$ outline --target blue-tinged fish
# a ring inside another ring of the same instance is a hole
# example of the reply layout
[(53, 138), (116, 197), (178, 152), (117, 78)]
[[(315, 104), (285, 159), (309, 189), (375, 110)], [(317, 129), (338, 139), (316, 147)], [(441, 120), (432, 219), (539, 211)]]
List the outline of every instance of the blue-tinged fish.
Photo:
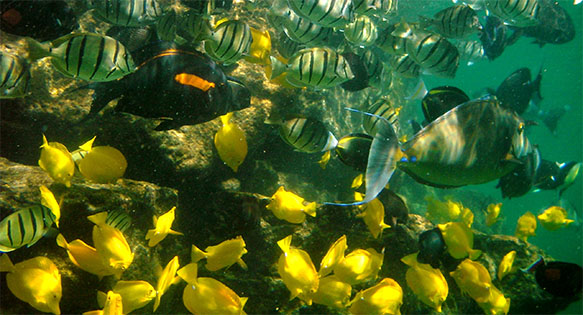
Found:
[(544, 290), (555, 296), (569, 298), (580, 295), (583, 287), (583, 268), (576, 264), (567, 262), (555, 261), (546, 262), (542, 256), (538, 260), (522, 271), (527, 272), (534, 273), (537, 284)]
[(442, 10), (436, 13), (433, 18), (420, 17), (423, 28), (430, 27), (437, 31), (441, 35), (448, 38), (464, 38), (481, 30), (482, 27), (478, 19), (477, 13), (469, 6), (464, 4), (460, 4)]
[(50, 56), (52, 65), (60, 72), (66, 76), (73, 78), (85, 80), (93, 82), (103, 82), (116, 80), (135, 71), (136, 67), (131, 56), (123, 44), (113, 38), (97, 34), (87, 33), (74, 33), (62, 37), (49, 43), (40, 43), (30, 38), (27, 38), (30, 51), (29, 57), (34, 60)]
[(271, 56), (272, 68), (271, 79), (276, 78), (286, 72), (285, 80), (291, 85), (299, 87), (308, 86), (318, 88), (331, 88), (354, 78), (354, 75), (346, 59), (335, 51), (328, 48), (315, 47), (299, 50), (286, 64)]
[(519, 28), (516, 30), (524, 36), (534, 38), (536, 43), (540, 45), (541, 47), (548, 43), (551, 44), (563, 44), (572, 41), (575, 37), (576, 32), (574, 23), (567, 10), (562, 7), (560, 1), (550, 0), (537, 0), (540, 8), (536, 17), (536, 21), (540, 22), (536, 25), (523, 28)]
[(352, 10), (352, 0), (288, 0), (289, 6), (298, 14), (308, 19), (317, 24), (328, 27), (340, 27), (350, 22), (351, 22), (353, 13)]
[(161, 4), (159, 0), (91, 0), (90, 5), (98, 17), (107, 22), (115, 25), (128, 26), (141, 26), (155, 23), (164, 13), (166, 7)]
[(505, 79), (496, 90), (495, 94), (500, 103), (501, 106), (514, 111), (520, 115), (525, 112), (528, 107), (531, 100), (538, 102), (543, 99), (540, 93), (540, 86), (542, 78), (543, 69), (541, 68), (537, 76), (533, 81), (531, 78), (531, 71), (525, 67), (516, 70)]
[(397, 134), (400, 132), (399, 122), (398, 119), (400, 108), (395, 108), (388, 99), (380, 98), (371, 104), (365, 111), (373, 115), (365, 115), (363, 118), (363, 127), (367, 134), (373, 137), (377, 134), (377, 132), (382, 120), (388, 121), (394, 129)]
[(0, 99), (24, 97), (27, 93), (30, 76), (30, 67), (27, 61), (23, 58), (17, 55), (6, 53), (0, 51)]
[(445, 38), (437, 34), (431, 33), (419, 29), (415, 29), (407, 37), (406, 49), (408, 56), (416, 62), (420, 66), (425, 69), (430, 73), (437, 76), (448, 78), (454, 78), (459, 64), (459, 53), (456, 47)]
[(492, 14), (504, 20), (508, 24), (519, 27), (524, 27), (537, 25), (540, 22), (536, 19), (540, 8), (539, 0), (486, 0), (485, 3), (486, 9)]
[(356, 13), (365, 15), (370, 16), (376, 16), (380, 18), (386, 18), (390, 14), (396, 12), (397, 8), (398, 0), (352, 0), (353, 10)]
[(403, 77), (408, 78), (418, 78), (421, 73), (421, 65), (417, 64), (415, 60), (408, 55), (396, 55), (389, 58), (389, 63), (393, 71)]
[(315, 23), (297, 14), (285, 4), (285, 0), (276, 1), (270, 10), (275, 17), (273, 23), (276, 28), (281, 26), (286, 35), (295, 42), (312, 46), (316, 46), (322, 43), (331, 36), (333, 29), (329, 27), (325, 27)]
[(245, 22), (238, 20), (226, 20), (219, 23), (212, 32), (209, 39), (205, 41), (205, 51), (213, 60), (227, 64), (231, 64), (235, 63), (245, 55), (249, 53), (251, 45), (253, 39), (250, 27)]
[(505, 48), (513, 43), (519, 37), (519, 34), (515, 32), (511, 37), (509, 28), (500, 18), (489, 14), (486, 18), (486, 22), (479, 36), (481, 42), (484, 49), (484, 52), (490, 61), (494, 60), (502, 54)]
[(362, 15), (357, 17), (354, 21), (348, 24), (344, 28), (344, 35), (347, 41), (357, 46), (370, 46), (374, 45), (378, 37), (378, 31), (376, 26), (372, 19), (365, 15)]
[(536, 187), (535, 191), (544, 190), (558, 190), (560, 197), (564, 192), (564, 191), (572, 185), (577, 177), (580, 171), (582, 163), (580, 162), (571, 161), (562, 163), (542, 159), (539, 167), (537, 168), (534, 186)]

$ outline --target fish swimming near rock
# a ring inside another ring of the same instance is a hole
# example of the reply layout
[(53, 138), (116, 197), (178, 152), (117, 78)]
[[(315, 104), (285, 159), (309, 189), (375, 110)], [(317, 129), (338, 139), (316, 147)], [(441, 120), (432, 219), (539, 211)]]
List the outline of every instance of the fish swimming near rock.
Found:
[(353, 16), (352, 0), (342, 0), (338, 1), (332, 0), (288, 0), (289, 6), (298, 14), (320, 25), (328, 27), (340, 27), (345, 25), (351, 21)]
[[(286, 0), (276, 0), (270, 11), (274, 17), (274, 26), (278, 27), (282, 27), (285, 34), (290, 39), (295, 42), (312, 46), (318, 45), (322, 43), (332, 35), (333, 28), (321, 26), (299, 15), (287, 6)], [(283, 56), (287, 58), (291, 56)]]
[(555, 296), (569, 298), (576, 297), (581, 294), (583, 286), (583, 271), (582, 267), (576, 264), (567, 262), (555, 261), (546, 262), (542, 256), (538, 260), (524, 270), (523, 271), (534, 273), (537, 284), (544, 290)]
[(41, 147), (41, 154), (38, 163), (41, 168), (56, 182), (61, 183), (68, 187), (71, 187), (71, 180), (74, 174), (75, 168), (75, 164), (71, 154), (65, 146), (58, 142), (49, 142), (43, 133), (43, 143)]
[(27, 95), (30, 76), (30, 66), (25, 59), (17, 55), (4, 52), (0, 52), (0, 65), (2, 66), (0, 69), (0, 99), (23, 97)]
[(239, 110), (250, 106), (250, 95), (247, 89), (241, 83), (233, 83), (213, 61), (201, 53), (191, 48), (167, 42), (163, 42), (149, 45), (133, 53), (140, 65), (134, 74), (130, 75), (119, 81), (107, 83), (92, 84), (86, 87), (95, 90), (94, 97), (90, 113), (84, 120), (94, 117), (113, 99), (120, 98), (115, 108), (116, 111), (128, 113), (148, 118), (165, 119), (154, 130), (165, 130), (178, 128), (184, 125), (193, 125), (208, 121), (232, 111)]
[(288, 144), (299, 151), (307, 153), (324, 152), (334, 149), (337, 145), (338, 141), (335, 137), (327, 128), (325, 124), (320, 121), (315, 119), (298, 117), (285, 120), (281, 122), (277, 122), (267, 121), (267, 123), (274, 123), (279, 124), (279, 133), (281, 138)]
[(217, 62), (221, 62), (227, 65), (235, 63), (245, 55), (249, 54), (253, 39), (252, 33), (250, 27), (245, 22), (238, 20), (221, 20), (215, 25), (215, 29), (211, 32), (210, 38), (205, 41), (205, 53)]
[(316, 217), (317, 204), (313, 202), (308, 203), (301, 197), (289, 191), (286, 191), (284, 187), (280, 186), (276, 192), (272, 195), (270, 203), (265, 208), (269, 210), (279, 219), (298, 224), (304, 222), (306, 218), (306, 214), (313, 217)]
[(247, 270), (247, 266), (242, 259), (242, 256), (247, 253), (246, 244), (241, 235), (236, 237), (236, 238), (224, 241), (217, 245), (206, 247), (204, 252), (194, 245), (192, 245), (191, 258), (193, 262), (197, 262), (204, 258), (207, 259), (206, 268), (211, 271), (215, 271), (223, 268), (227, 268), (236, 263), (246, 270)]
[(357, 171), (363, 172), (365, 171), (371, 144), (372, 144), (373, 137), (366, 134), (357, 133), (355, 134), (350, 134), (343, 137), (338, 140), (338, 144), (334, 150), (337, 156), (341, 162)]
[(544, 210), (541, 214), (536, 217), (544, 228), (550, 231), (554, 231), (568, 226), (575, 221), (571, 219), (567, 219), (567, 212), (564, 208), (557, 206), (552, 206)]
[(332, 272), (333, 268), (343, 259), (347, 246), (346, 235), (343, 235), (333, 243), (328, 250), (324, 257), (323, 257), (318, 271), (318, 275), (323, 278)]
[[(113, 292), (118, 294), (121, 296), (123, 307), (123, 314), (128, 314), (137, 309), (139, 309), (147, 305), (156, 295), (156, 290), (146, 281), (139, 280), (137, 281), (118, 281), (112, 289)], [(107, 294), (98, 290), (98, 303), (100, 307), (104, 308), (107, 298)]]
[(217, 131), (214, 137), (214, 144), (221, 160), (235, 172), (237, 172), (238, 168), (244, 161), (247, 154), (247, 143), (245, 134), (241, 128), (236, 124), (230, 121), (234, 113), (230, 112), (220, 117), (223, 126)]
[(534, 236), (537, 234), (535, 233), (537, 226), (536, 217), (529, 211), (528, 211), (518, 219), (515, 231), (515, 236), (525, 242), (527, 242), (528, 237)]
[(330, 307), (335, 308), (340, 310), (345, 308), (349, 302), (352, 290), (352, 286), (339, 280), (335, 275), (329, 275), (331, 276), (320, 277), (318, 289), (312, 296), (314, 302), (312, 303), (325, 305)]
[(291, 246), (292, 234), (277, 242), (277, 244), (283, 252), (278, 259), (277, 269), (285, 285), (291, 293), (290, 300), (298, 297), (308, 305), (312, 305), (312, 294), (318, 291), (319, 281), (319, 277), (314, 265), (309, 255), (306, 251)]
[(521, 160), (522, 164), (518, 166), (510, 173), (500, 178), (497, 186), (496, 187), (501, 189), (503, 199), (504, 198), (512, 198), (521, 196), (529, 192), (535, 183), (537, 170), (539, 168), (541, 159), (539, 151), (536, 147)]
[(147, 231), (145, 239), (149, 241), (148, 244), (149, 247), (153, 247), (165, 238), (168, 234), (177, 235), (183, 235), (183, 233), (172, 230), (171, 227), (175, 219), (175, 211), (176, 207), (172, 207), (169, 211), (159, 216), (160, 217), (154, 216), (153, 219), (155, 228)]
[(367, 249), (356, 249), (348, 254), (333, 268), (334, 274), (339, 279), (344, 282), (353, 285), (377, 278), (379, 272), (382, 266), (384, 258), (384, 251), (380, 253), (371, 247)]
[(442, 305), (447, 298), (449, 291), (448, 285), (440, 269), (431, 267), (430, 265), (421, 263), (418, 262), (418, 254), (414, 253), (406, 256), (400, 260), (409, 267), (406, 272), (406, 278), (407, 284), (419, 299), (425, 304), (433, 308), (438, 312), (441, 313)]
[(95, 15), (102, 20), (115, 25), (128, 26), (141, 26), (155, 23), (159, 19), (163, 16), (167, 8), (167, 7), (158, 0), (91, 0), (89, 1), (90, 8), (92, 8)]
[(160, 305), (161, 298), (171, 285), (175, 284), (179, 282), (181, 278), (177, 274), (180, 265), (178, 256), (176, 256), (171, 259), (163, 270), (159, 269), (158, 272), (158, 280), (156, 286), (156, 293), (155, 300), (153, 308), (154, 313)]
[(377, 284), (367, 289), (358, 292), (350, 303), (349, 313), (354, 314), (400, 314), (400, 309), (403, 302), (403, 291), (401, 287), (394, 279), (388, 278), (384, 278)]
[(0, 252), (10, 252), (24, 246), (31, 247), (46, 234), (56, 219), (56, 217), (49, 208), (41, 204), (23, 208), (5, 217), (0, 223), (0, 231), (4, 231), (0, 236)]

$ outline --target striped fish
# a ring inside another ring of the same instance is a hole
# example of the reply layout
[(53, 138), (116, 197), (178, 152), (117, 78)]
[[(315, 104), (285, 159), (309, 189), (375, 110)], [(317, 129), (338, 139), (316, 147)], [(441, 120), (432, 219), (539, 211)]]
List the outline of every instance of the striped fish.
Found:
[(26, 245), (28, 247), (33, 245), (45, 234), (55, 221), (55, 216), (48, 207), (38, 204), (17, 211), (4, 218), (0, 223), (0, 252), (10, 252)]
[(364, 15), (359, 16), (352, 22), (347, 25), (344, 30), (344, 35), (347, 41), (355, 45), (360, 46), (370, 46), (374, 45), (378, 37), (378, 33), (377, 28), (373, 21), (369, 17)]
[(205, 42), (205, 51), (214, 61), (221, 62), (225, 64), (232, 64), (236, 62), (249, 52), (252, 41), (252, 36), (250, 28), (246, 23), (238, 20), (232, 20), (228, 21), (225, 21), (217, 25), (211, 35), (211, 38)]
[[(391, 104), (388, 100), (381, 98), (376, 101), (369, 106), (366, 111), (368, 113), (385, 118), (393, 127), (396, 133), (399, 134), (400, 126), (399, 128), (398, 115), (400, 109), (396, 110)], [(381, 118), (373, 116), (368, 115), (364, 115), (363, 120), (363, 127), (366, 133), (373, 137), (375, 136), (378, 130)]]
[(315, 23), (327, 27), (340, 27), (352, 21), (352, 0), (288, 0), (289, 5), (296, 13), (305, 18), (306, 18)]
[(402, 55), (406, 54), (407, 39), (404, 37), (395, 36), (392, 34), (395, 30), (396, 26), (392, 25), (386, 29), (379, 32), (377, 40), (374, 44), (383, 51), (389, 54)]
[(389, 63), (393, 71), (406, 78), (417, 78), (421, 73), (421, 66), (416, 63), (414, 59), (413, 59), (407, 55), (397, 55), (393, 56), (389, 59)]
[(539, 8), (538, 0), (486, 0), (486, 8), (494, 15), (500, 18), (510, 25), (520, 27), (525, 27), (538, 25), (538, 20), (537, 19)]
[(432, 27), (441, 35), (448, 38), (462, 38), (479, 31), (483, 28), (480, 23), (476, 12), (471, 7), (462, 4), (449, 7), (436, 13), (432, 19), (423, 17), (420, 17), (422, 25), (427, 25)]
[(322, 152), (334, 149), (337, 145), (338, 141), (331, 132), (327, 130), (326, 126), (321, 122), (317, 120), (309, 118), (292, 118), (294, 119), (287, 120), (280, 125), (279, 132), (281, 137), (285, 142), (299, 151), (307, 153), (311, 153)]
[(369, 85), (377, 87), (381, 80), (384, 70), (384, 66), (377, 54), (371, 49), (366, 49), (362, 55), (361, 58), (366, 68), (368, 76)]
[(70, 34), (60, 38), (47, 45), (39, 43), (31, 39), (28, 39), (31, 59), (36, 59), (44, 57), (52, 57), (51, 62), (57, 70), (68, 77), (81, 79), (93, 82), (103, 82), (116, 80), (135, 71), (136, 67), (131, 56), (123, 44), (111, 37), (88, 33), (82, 33), (78, 34)]
[(24, 59), (16, 55), (0, 52), (0, 99), (23, 97), (26, 93), (30, 76), (29, 65)]
[(307, 19), (300, 16), (286, 6), (278, 8), (272, 8), (272, 12), (277, 16), (275, 20), (283, 26), (283, 29), (289, 38), (299, 43), (314, 46), (324, 42), (332, 34), (333, 30), (332, 28), (322, 26), (314, 23)]
[(334, 51), (328, 48), (315, 48), (309, 48), (300, 50), (290, 59), (286, 65), (274, 57), (271, 57), (272, 67), (272, 74), (270, 79), (275, 78), (284, 72), (287, 73), (286, 78), (287, 82), (294, 86), (299, 87), (308, 86), (320, 88), (331, 88), (354, 78), (354, 76), (346, 59)]
[(158, 0), (92, 0), (90, 4), (98, 17), (107, 22), (115, 25), (126, 26), (142, 26), (155, 23), (164, 13), (164, 7), (160, 4)]
[(158, 20), (156, 24), (156, 32), (160, 40), (167, 41), (174, 41), (176, 37), (177, 27), (177, 15), (175, 10), (171, 9)]
[(131, 217), (124, 211), (122, 210), (113, 210), (107, 212), (107, 215), (105, 223), (108, 225), (113, 227), (121, 231), (121, 232), (125, 232), (131, 225), (132, 221)]
[(275, 46), (277, 50), (281, 56), (287, 59), (291, 58), (292, 56), (300, 50), (306, 48), (305, 45), (299, 43), (289, 38), (285, 32), (281, 32), (279, 35), (279, 40), (274, 41)]
[(471, 65), (475, 62), (486, 58), (484, 48), (481, 42), (477, 41), (459, 41), (456, 45), (460, 54), (460, 61), (467, 62), (467, 65)]
[(415, 30), (414, 34), (408, 37), (407, 51), (410, 57), (420, 66), (432, 74), (442, 77), (450, 78), (454, 78), (459, 64), (459, 53), (456, 47), (440, 35), (421, 31), (422, 30)]
[(353, 9), (355, 13), (361, 14), (369, 16), (373, 16), (385, 17), (390, 14), (396, 12), (398, 0), (353, 0)]

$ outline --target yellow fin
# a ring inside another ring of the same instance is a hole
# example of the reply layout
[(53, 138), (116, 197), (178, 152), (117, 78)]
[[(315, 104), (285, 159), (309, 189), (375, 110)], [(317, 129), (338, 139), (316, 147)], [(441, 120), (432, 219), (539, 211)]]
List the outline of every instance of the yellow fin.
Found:
[(291, 244), (292, 239), (292, 235), (290, 235), (285, 238), (277, 242), (278, 245), (282, 250), (285, 253), (289, 252)]
[(224, 126), (228, 125), (231, 118), (232, 118), (233, 114), (233, 112), (230, 112), (224, 115), (220, 116), (221, 121)]
[(69, 247), (68, 243), (62, 234), (58, 234), (57, 239), (56, 237), (56, 242), (58, 246), (63, 248), (66, 249)]
[(195, 263), (207, 257), (207, 254), (194, 245), (192, 245), (191, 254), (191, 262), (194, 263)]
[(411, 267), (417, 266), (418, 262), (417, 260), (418, 252), (415, 253), (411, 254), (401, 258), (401, 261), (405, 264)]
[(191, 284), (197, 283), (196, 282), (198, 274), (198, 265), (195, 263), (190, 263), (185, 266), (177, 271), (177, 275), (188, 283)]
[(96, 138), (96, 136), (94, 136), (94, 137), (82, 145), (78, 147), (84, 151), (91, 151), (93, 144), (93, 143)]
[(322, 156), (318, 163), (322, 169), (325, 169), (331, 157), (331, 151), (326, 151)]
[(313, 217), (316, 217), (316, 212), (317, 206), (316, 202), (312, 202), (307, 205), (305, 210), (304, 212), (309, 215)]
[(13, 264), (9, 258), (7, 254), (3, 254), (1, 255), (0, 256), (0, 272), (14, 272), (15, 270), (15, 268)]
[(469, 257), (471, 260), (475, 260), (480, 257), (482, 253), (481, 250), (474, 250), (472, 249), (469, 253)]
[(97, 225), (105, 224), (105, 223), (107, 216), (107, 212), (104, 211), (87, 217), (87, 219)]
[(173, 230), (169, 230), (168, 234), (177, 235), (185, 235), (181, 232), (175, 231)]
[(99, 308), (103, 308), (105, 305), (106, 300), (107, 296), (107, 294), (106, 293), (101, 291), (97, 291), (97, 300)]
[[(356, 189), (363, 185), (364, 179), (364, 174), (362, 173), (360, 174), (354, 178), (351, 184), (351, 188)], [(362, 200), (361, 198), (360, 200)]]
[(244, 270), (248, 270), (248, 267), (244, 261), (240, 258), (237, 261), (237, 262)]

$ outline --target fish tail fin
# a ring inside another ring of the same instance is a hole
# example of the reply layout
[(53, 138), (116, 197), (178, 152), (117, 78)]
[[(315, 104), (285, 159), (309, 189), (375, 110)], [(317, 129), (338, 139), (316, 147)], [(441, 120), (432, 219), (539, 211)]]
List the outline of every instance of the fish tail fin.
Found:
[(15, 270), (14, 264), (11, 261), (7, 254), (3, 253), (5, 254), (0, 255), (0, 272), (14, 272)]
[(62, 234), (58, 234), (57, 239), (56, 237), (56, 242), (58, 246), (63, 248), (66, 249), (67, 249), (69, 245), (68, 243)]
[(93, 144), (93, 143), (96, 138), (96, 136), (94, 136), (94, 137), (80, 146), (79, 147), (81, 150), (86, 151), (91, 151)]
[(39, 147), (41, 148), (48, 147), (49, 143), (48, 145), (48, 141), (45, 135), (43, 134), (42, 133), (43, 139), (43, 144)]
[(291, 244), (292, 239), (292, 235), (290, 233), (290, 235), (281, 240), (277, 242), (278, 245), (282, 250), (285, 253), (289, 252)]
[(196, 283), (198, 275), (198, 267), (197, 263), (192, 262), (177, 271), (177, 275), (188, 283), (192, 284)]
[(207, 254), (194, 245), (192, 245), (191, 254), (191, 262), (195, 263), (207, 257)]
[(223, 125), (224, 126), (229, 124), (229, 122), (233, 115), (233, 112), (228, 112), (227, 114), (220, 116), (221, 121)]
[(420, 28), (423, 29), (427, 28), (428, 27), (433, 23), (433, 19), (420, 15), (418, 15), (419, 25)]
[(481, 256), (482, 252), (481, 250), (471, 250), (469, 253), (469, 257), (471, 260), (475, 260)]
[(267, 75), (269, 80), (271, 80), (278, 77), (285, 72), (286, 68), (286, 65), (281, 61), (275, 57), (271, 56), (270, 57), (270, 66), (267, 66), (272, 70), (266, 72)]
[(248, 270), (248, 267), (244, 261), (240, 258), (237, 261), (237, 262), (241, 267), (242, 268), (245, 270)]
[(97, 299), (99, 308), (103, 308), (104, 307), (107, 296), (107, 294), (105, 292), (99, 291), (97, 293)]
[(155, 300), (153, 308), (153, 312), (155, 312), (159, 306), (160, 304), (161, 295), (158, 291), (155, 298)]
[(412, 267), (418, 264), (417, 258), (418, 252), (411, 254), (401, 258), (401, 261), (405, 264), (411, 267)]
[(145, 239), (148, 240), (152, 239), (155, 234), (156, 230), (157, 229), (149, 229), (146, 234)]
[(27, 36), (24, 40), (26, 44), (26, 48), (28, 52), (28, 58), (31, 63), (35, 61), (46, 57), (51, 56), (51, 52), (52, 48), (50, 43), (41, 43), (34, 39)]
[(173, 230), (169, 230), (168, 234), (177, 235), (185, 235), (181, 232), (175, 231)]
[(105, 223), (107, 216), (107, 212), (105, 211), (87, 217), (88, 220), (97, 225), (105, 224)]
[(316, 202), (310, 202), (306, 207), (304, 212), (309, 215), (313, 217), (316, 217), (316, 210), (317, 206)]

